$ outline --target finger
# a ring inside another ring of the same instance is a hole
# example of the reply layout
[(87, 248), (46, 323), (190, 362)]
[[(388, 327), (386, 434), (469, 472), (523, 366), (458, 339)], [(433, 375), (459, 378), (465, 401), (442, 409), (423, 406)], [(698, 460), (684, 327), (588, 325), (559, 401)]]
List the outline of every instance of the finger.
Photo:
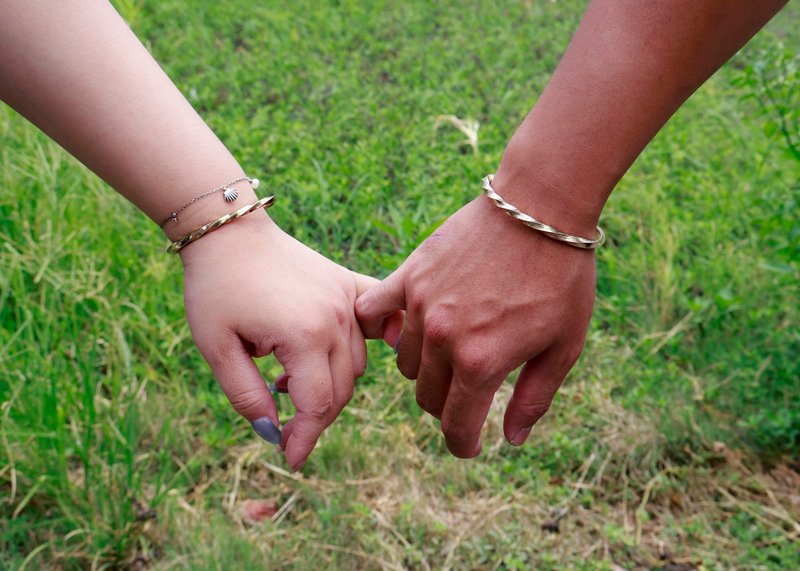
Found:
[(383, 330), (379, 338), (382, 338), (389, 346), (394, 347), (396, 346), (402, 331), (406, 317), (406, 312), (402, 310), (398, 310), (393, 313), (384, 319), (383, 324)]
[(452, 378), (452, 370), (449, 359), (442, 349), (438, 347), (429, 340), (424, 339), (419, 371), (416, 387), (416, 399), (419, 406), (434, 417), (441, 419), (444, 406), (449, 391)]
[[(372, 338), (383, 338), (388, 345), (393, 347), (396, 343), (402, 329), (405, 318), (405, 312), (401, 310), (397, 310), (383, 319), (382, 331), (373, 331), (373, 335), (367, 337)], [(372, 288), (382, 283), (375, 278), (354, 272), (352, 272), (356, 283), (357, 295), (359, 297)], [(354, 359), (354, 365), (357, 360)], [(366, 334), (362, 333), (362, 337)], [(356, 375), (357, 377), (362, 375)]]
[(302, 466), (313, 449), (321, 433), (327, 425), (329, 415), (333, 402), (333, 393), (328, 351), (324, 350), (304, 348), (287, 354), (276, 349), (276, 355), (283, 365), (288, 377), (289, 395), (297, 411), (293, 419), (287, 425), (291, 424), (288, 436), (282, 443), (285, 449), (287, 463), (294, 470), (298, 470)]
[(292, 427), (292, 423), (293, 419), (290, 419), (282, 428), (282, 438), (280, 443), (277, 449), (285, 454), (285, 450), (287, 441), (291, 438)]
[[(354, 378), (352, 365), (347, 344), (343, 343), (341, 347), (331, 352), (329, 359), (332, 383), (332, 402), (324, 428), (331, 424), (352, 398), (354, 387)], [(285, 451), (287, 443), (291, 440), (297, 417), (297, 415), (285, 425), (283, 432), (283, 439), (278, 449)], [(293, 457), (291, 463), (287, 455), (287, 461), (295, 470), (299, 470), (307, 460), (307, 456), (297, 461)]]
[(332, 404), (328, 414), (326, 427), (330, 425), (352, 399), (354, 392), (354, 372), (350, 348), (348, 343), (344, 339), (340, 344), (332, 350), (329, 356), (329, 368), (331, 373), (332, 389)]
[(382, 283), (379, 279), (356, 272), (351, 272), (356, 285), (357, 297), (362, 295), (372, 288)]
[(208, 360), (213, 372), (221, 387), (234, 409), (251, 423), (254, 430), (265, 440), (273, 444), (279, 444), (281, 437), (280, 426), (276, 406), (268, 388), (258, 369), (238, 337), (222, 351), (218, 351)]
[(407, 314), (407, 319), (402, 331), (399, 336), (394, 347), (396, 355), (396, 364), (401, 373), (407, 378), (413, 380), (417, 378), (420, 366), (423, 341), (422, 331), (415, 316)]
[(275, 378), (275, 380), (268, 387), (270, 391), (274, 394), (279, 393), (283, 394), (288, 393), (288, 376), (285, 372)]
[(349, 343), (350, 347), (353, 378), (361, 377), (365, 372), (367, 364), (367, 354), (365, 340), (363, 335), (357, 324), (351, 322)]
[[(386, 338), (385, 331), (387, 324), (387, 319), (393, 316), (400, 310), (405, 309), (405, 299), (404, 282), (400, 268), (383, 281), (367, 290), (357, 298), (355, 305), (356, 314), (365, 337), (372, 339), (385, 338), (390, 345), (394, 345), (396, 339)], [(390, 322), (397, 326), (397, 320), (395, 316)], [(361, 279), (362, 284), (367, 283)]]
[[(354, 380), (352, 362), (348, 353), (348, 347), (344, 344), (339, 348), (333, 351), (329, 357), (329, 364), (332, 382), (331, 388), (332, 398), (332, 404), (327, 414), (327, 418), (322, 429), (327, 428), (340, 413), (352, 398), (354, 387)], [(285, 425), (283, 432), (283, 439), (279, 448), (285, 452), (297, 425), (298, 414)], [(287, 454), (287, 461), (294, 470), (298, 470), (304, 465), (310, 451), (303, 457), (298, 459), (294, 457), (294, 450)], [(319, 439), (319, 434), (313, 444)]]
[(547, 412), (560, 385), (577, 358), (565, 353), (560, 348), (552, 347), (533, 359), (527, 362), (520, 373), (504, 417), (504, 433), (507, 440), (514, 445), (522, 445), (528, 437), (534, 424)]
[(462, 458), (471, 458), (477, 456), (481, 450), (480, 434), (496, 392), (507, 373), (487, 375), (484, 371), (460, 368), (455, 369), (451, 384), (441, 416), (441, 428), (446, 440), (447, 447), (454, 456)]

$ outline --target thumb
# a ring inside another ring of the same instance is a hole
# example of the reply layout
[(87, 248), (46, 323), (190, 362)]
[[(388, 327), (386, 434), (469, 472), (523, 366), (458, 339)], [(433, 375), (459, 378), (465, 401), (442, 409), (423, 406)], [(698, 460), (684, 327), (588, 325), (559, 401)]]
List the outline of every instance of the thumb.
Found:
[(405, 285), (402, 270), (398, 269), (383, 281), (375, 283), (367, 289), (362, 290), (361, 286), (367, 286), (367, 282), (362, 280), (355, 306), (356, 315), (365, 337), (372, 339), (378, 339), (383, 338), (390, 346), (394, 346), (403, 327), (405, 303)]
[(356, 295), (358, 297), (382, 282), (379, 279), (356, 272), (350, 271), (356, 285)]
[(219, 351), (211, 359), (207, 358), (215, 377), (234, 409), (242, 416), (250, 422), (255, 432), (263, 439), (273, 444), (279, 444), (281, 440), (281, 432), (276, 405), (270, 392), (253, 360), (237, 337), (230, 345)]

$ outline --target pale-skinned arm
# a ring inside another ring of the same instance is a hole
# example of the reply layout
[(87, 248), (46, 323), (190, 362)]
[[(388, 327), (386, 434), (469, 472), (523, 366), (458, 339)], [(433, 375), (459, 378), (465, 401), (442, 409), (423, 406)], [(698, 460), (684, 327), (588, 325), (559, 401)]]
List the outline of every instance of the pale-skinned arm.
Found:
[[(107, 0), (24, 1), (2, 0), (0, 4), (0, 97), (65, 148), (158, 223), (198, 194), (245, 175), (242, 168), (189, 104)], [(362, 374), (366, 363), (365, 343), (352, 311), (356, 295), (374, 282), (340, 267), (286, 235), (260, 210), (213, 232), (183, 250), (186, 311), (193, 337), (234, 408), (255, 426), (261, 435), (274, 441), (280, 438), (277, 410), (272, 397), (252, 358), (273, 353), (285, 368), (283, 380), (298, 411), (282, 432), (288, 465), (296, 469), (304, 463), (324, 428), (333, 420), (352, 395), (354, 378)], [(238, 185), (239, 200), (228, 205), (219, 193), (199, 202), (164, 227), (172, 240), (257, 198), (247, 182)]]

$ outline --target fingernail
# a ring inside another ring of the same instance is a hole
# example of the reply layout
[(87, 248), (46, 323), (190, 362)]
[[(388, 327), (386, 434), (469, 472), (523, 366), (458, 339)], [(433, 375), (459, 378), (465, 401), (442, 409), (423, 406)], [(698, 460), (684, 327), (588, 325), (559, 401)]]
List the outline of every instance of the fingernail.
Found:
[(401, 340), (402, 336), (402, 331), (401, 333), (398, 337), (393, 347), (394, 356), (398, 354), (398, 350), (399, 344)]
[(289, 393), (288, 388), (279, 387), (276, 387), (275, 383), (268, 384), (268, 388), (272, 394), (285, 394)]
[(268, 417), (262, 417), (252, 422), (251, 425), (255, 432), (264, 440), (272, 444), (277, 445), (281, 442), (281, 431)]
[(530, 427), (522, 428), (515, 434), (510, 443), (515, 446), (519, 446), (523, 444), (532, 430), (532, 426)]

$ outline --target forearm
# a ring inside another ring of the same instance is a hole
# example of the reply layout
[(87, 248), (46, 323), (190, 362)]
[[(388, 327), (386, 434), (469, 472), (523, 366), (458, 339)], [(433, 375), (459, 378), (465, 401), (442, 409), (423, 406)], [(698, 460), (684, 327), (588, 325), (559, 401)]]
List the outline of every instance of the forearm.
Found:
[[(172, 211), (200, 193), (244, 175), (241, 167), (194, 110), (109, 3), (105, 0), (62, 1), (28, 0), (24, 2), (0, 0), (0, 97), (35, 124), (156, 221), (160, 222)], [(219, 195), (210, 197), (187, 210), (179, 222), (167, 224), (165, 231), (173, 238), (232, 209)], [(240, 192), (239, 206), (252, 198), (252, 191), (247, 184), (236, 186)]]
[(711, 75), (746, 42), (787, 2), (783, 0), (756, 2), (748, 0), (665, 0), (653, 3), (635, 0), (593, 0), (547, 87), (510, 142), (495, 180), (495, 187), (506, 199), (561, 229), (590, 236), (608, 196), (638, 155), (680, 105)]

